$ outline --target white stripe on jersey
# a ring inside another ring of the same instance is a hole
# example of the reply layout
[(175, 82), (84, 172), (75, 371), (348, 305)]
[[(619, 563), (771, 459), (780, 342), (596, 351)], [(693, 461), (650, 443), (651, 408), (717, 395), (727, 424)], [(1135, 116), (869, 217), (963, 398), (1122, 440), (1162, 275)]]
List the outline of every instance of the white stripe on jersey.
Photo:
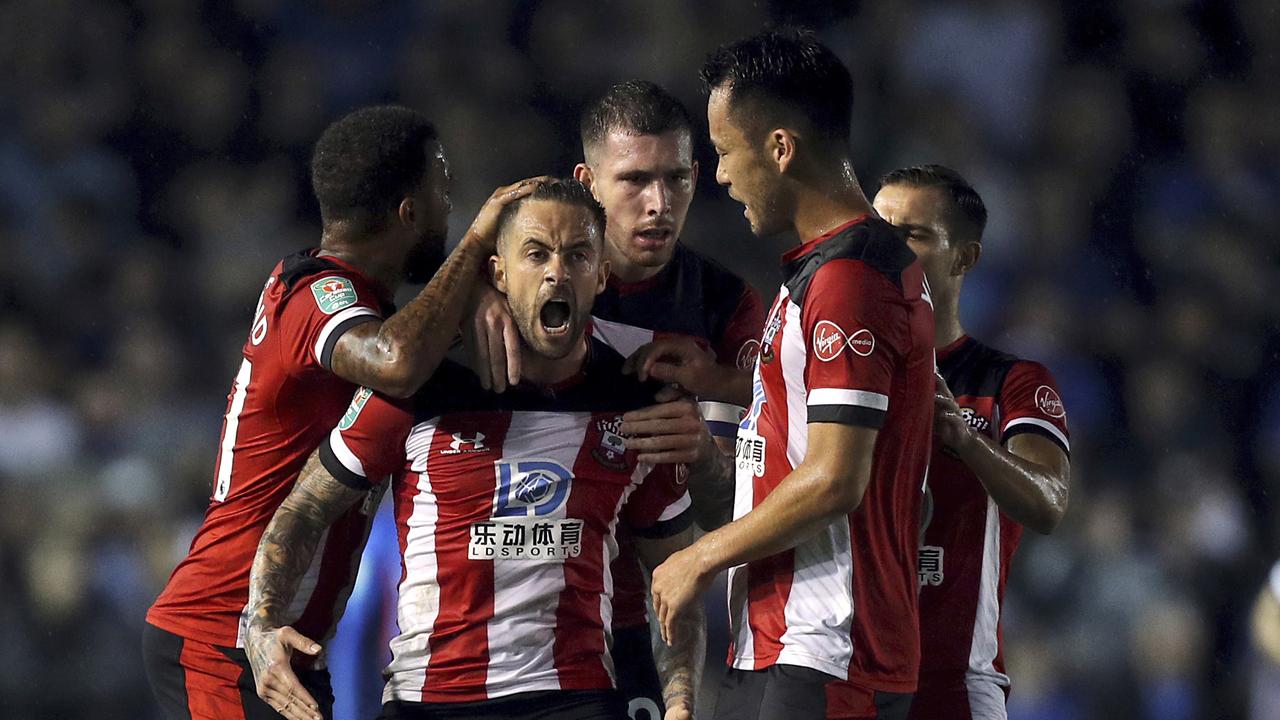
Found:
[(782, 326), (778, 340), (781, 346), (779, 354), (782, 374), (785, 384), (785, 396), (787, 404), (788, 435), (786, 457), (791, 468), (797, 467), (804, 459), (807, 449), (807, 421), (806, 390), (804, 383), (807, 360), (806, 338), (803, 330), (800, 306), (791, 301), (788, 294), (785, 304), (785, 321)]
[(640, 347), (653, 341), (654, 337), (653, 331), (622, 323), (605, 320), (592, 316), (592, 335), (613, 348), (624, 357), (629, 357)]
[[(691, 506), (691, 498), (687, 492), (679, 499), (665, 508), (658, 519), (658, 522), (665, 522), (673, 519), (677, 517)], [(636, 478), (637, 482), (643, 478)]]
[(367, 475), (360, 460), (348, 447), (343, 437), (340, 429), (335, 427), (331, 432), (329, 437), (330, 443), (330, 448), (333, 452), (335, 458), (349, 471), (367, 479)]
[(782, 647), (777, 663), (813, 667), (840, 677), (846, 677), (853, 652), (851, 631), (854, 611), (851, 538), (848, 518), (843, 516), (795, 548), (791, 589), (784, 610), (786, 629), (781, 637)]
[(965, 681), (967, 693), (970, 716), (973, 720), (1007, 720), (1006, 696), (1003, 690), (998, 683), (987, 677), (966, 677)]
[(993, 499), (988, 498), (987, 502), (984, 540), (982, 554), (982, 567), (978, 590), (978, 598), (969, 661), (969, 667), (965, 677), (983, 678), (1008, 687), (1009, 678), (995, 669), (994, 662), (999, 650), (997, 631), (1000, 613), (998, 589), (1001, 559), (1000, 512)]
[(808, 400), (808, 406), (833, 405), (858, 406), (883, 411), (888, 411), (888, 396), (875, 392), (842, 388), (817, 388), (809, 391)]
[(340, 324), (355, 317), (368, 316), (380, 318), (378, 312), (369, 307), (359, 306), (354, 306), (337, 313), (327, 321), (318, 335), (313, 351), (316, 362), (322, 364), (323, 351), (333, 332)]
[(1023, 417), (1011, 420), (1005, 427), (1005, 433), (1010, 428), (1024, 424), (1029, 424), (1043, 429), (1049, 432), (1062, 443), (1063, 447), (1070, 451), (1069, 439), (1061, 432), (1061, 430), (1051, 423), (1042, 419), (1030, 417)]
[[(489, 657), (486, 680), (486, 693), (491, 698), (518, 692), (561, 689), (554, 655), (558, 599), (565, 587), (564, 560), (537, 562), (497, 558), (493, 562), (493, 616), (488, 622)], [(505, 463), (536, 457), (552, 460), (572, 471), (584, 441), (588, 423), (582, 420), (583, 413), (513, 412), (501, 455)], [(543, 518), (563, 520), (575, 489), (571, 484), (568, 498)]]
[[(430, 661), (429, 637), (440, 609), (440, 593), (435, 538), (438, 515), (426, 463), (435, 429), (434, 425), (420, 424), (413, 429), (406, 443), (407, 458), (418, 475), (416, 495), (407, 522), (406, 540), (403, 556), (405, 576), (398, 589), (397, 617), (400, 634), (389, 643), (394, 657), (383, 673), (388, 677), (383, 696), (383, 702), (398, 700), (421, 702), (427, 667)], [(394, 500), (403, 502), (398, 494)]]

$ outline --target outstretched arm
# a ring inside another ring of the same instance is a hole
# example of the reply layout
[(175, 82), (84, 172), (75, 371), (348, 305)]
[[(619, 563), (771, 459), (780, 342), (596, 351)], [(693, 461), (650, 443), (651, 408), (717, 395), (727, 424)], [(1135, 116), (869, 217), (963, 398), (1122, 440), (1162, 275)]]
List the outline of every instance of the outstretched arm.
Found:
[(321, 464), (317, 454), (312, 454), (295, 486), (272, 518), (261, 539), (251, 568), (248, 604), (244, 610), (246, 629), (245, 649), (252, 667), (259, 696), (284, 716), (292, 720), (321, 720), (317, 703), (303, 687), (289, 665), (293, 649), (313, 656), (321, 650), (319, 644), (283, 624), (283, 616), (293, 599), (301, 579), (313, 561), (321, 535), (343, 512), (366, 495), (366, 491), (356, 490), (335, 480)]
[[(655, 651), (655, 660), (663, 688), (663, 701), (666, 708), (665, 720), (689, 720), (693, 715), (706, 653), (706, 621), (704, 608), (699, 604), (681, 617), (673, 629), (670, 645), (660, 645)], [(667, 538), (647, 538), (637, 534), (635, 538), (637, 551), (646, 568), (651, 571), (673, 554), (690, 546), (697, 536), (692, 526)]]
[(396, 397), (406, 397), (416, 391), (436, 369), (453, 342), (482, 266), (495, 250), (498, 217), (505, 206), (532, 193), (539, 183), (550, 178), (531, 178), (496, 190), (481, 209), (471, 228), (428, 284), (414, 299), (385, 321), (372, 320), (351, 328), (335, 344), (331, 364), (333, 372), (344, 379)]

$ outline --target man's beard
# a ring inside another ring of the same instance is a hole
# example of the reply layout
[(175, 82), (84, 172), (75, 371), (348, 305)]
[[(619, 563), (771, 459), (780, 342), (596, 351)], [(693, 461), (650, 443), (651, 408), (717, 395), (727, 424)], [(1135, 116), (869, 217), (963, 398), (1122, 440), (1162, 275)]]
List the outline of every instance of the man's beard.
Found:
[(405, 261), (405, 280), (412, 284), (424, 284), (430, 281), (443, 262), (444, 258), (444, 237), (432, 235), (425, 238), (411, 249)]

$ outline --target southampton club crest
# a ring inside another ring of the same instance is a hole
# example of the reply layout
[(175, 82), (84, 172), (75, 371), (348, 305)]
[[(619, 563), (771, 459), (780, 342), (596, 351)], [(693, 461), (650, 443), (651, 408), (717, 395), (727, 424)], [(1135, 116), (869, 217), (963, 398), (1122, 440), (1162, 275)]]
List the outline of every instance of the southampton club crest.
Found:
[(592, 457), (603, 467), (619, 472), (623, 472), (627, 469), (625, 440), (619, 433), (621, 417), (617, 416), (609, 420), (599, 420), (595, 426), (600, 435), (599, 444), (591, 450)]

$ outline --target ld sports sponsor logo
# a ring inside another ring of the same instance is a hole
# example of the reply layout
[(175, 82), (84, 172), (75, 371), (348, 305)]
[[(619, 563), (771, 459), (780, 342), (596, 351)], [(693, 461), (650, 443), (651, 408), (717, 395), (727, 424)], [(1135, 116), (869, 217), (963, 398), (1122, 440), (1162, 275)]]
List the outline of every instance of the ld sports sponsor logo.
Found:
[(858, 330), (851, 334), (847, 334), (837, 325), (831, 321), (823, 320), (818, 322), (814, 329), (813, 342), (814, 352), (821, 361), (828, 362), (835, 360), (847, 347), (855, 354), (861, 357), (867, 357), (874, 351), (875, 341), (874, 337), (868, 329), (864, 328)]
[(573, 479), (572, 472), (556, 461), (542, 458), (502, 461), (495, 463), (499, 480), (491, 519), (471, 524), (468, 557), (473, 560), (497, 560), (532, 561), (561, 560), (581, 555), (583, 519), (550, 517), (565, 505)]
[(1034, 395), (1034, 401), (1038, 409), (1048, 417), (1060, 419), (1065, 417), (1065, 408), (1057, 392), (1052, 388), (1046, 385), (1041, 385), (1037, 389)]

